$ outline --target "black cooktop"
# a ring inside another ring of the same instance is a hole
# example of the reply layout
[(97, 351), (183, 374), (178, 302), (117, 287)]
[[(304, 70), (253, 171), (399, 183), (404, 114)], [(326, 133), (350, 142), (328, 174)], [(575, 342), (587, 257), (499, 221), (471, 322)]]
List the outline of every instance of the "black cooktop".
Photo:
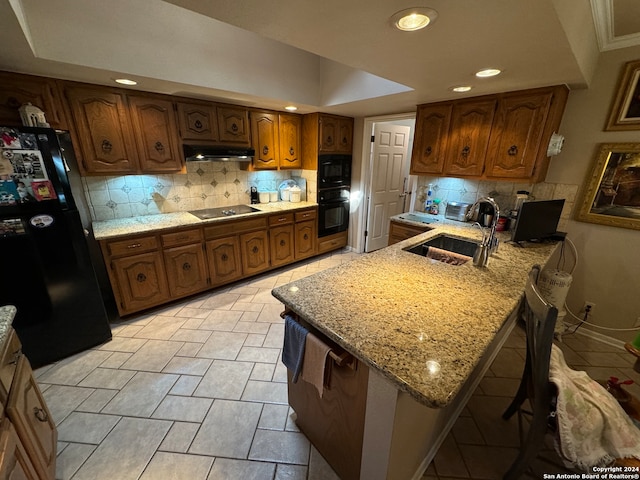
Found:
[(193, 215), (203, 220), (215, 218), (233, 216), (233, 215), (250, 213), (259, 211), (260, 210), (247, 205), (235, 205), (233, 206), (221, 207), (189, 211)]

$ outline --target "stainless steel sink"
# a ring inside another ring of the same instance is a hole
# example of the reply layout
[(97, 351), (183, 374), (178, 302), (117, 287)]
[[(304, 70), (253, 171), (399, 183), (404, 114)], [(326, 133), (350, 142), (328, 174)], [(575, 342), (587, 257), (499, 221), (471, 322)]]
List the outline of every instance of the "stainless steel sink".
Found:
[(400, 219), (408, 220), (414, 222), (427, 224), (434, 223), (439, 221), (437, 217), (433, 215), (418, 213), (405, 213), (399, 216)]
[(428, 248), (432, 247), (470, 257), (474, 256), (479, 243), (472, 241), (452, 236), (445, 234), (434, 237), (427, 241), (412, 247), (404, 249), (408, 252), (423, 256), (427, 256)]

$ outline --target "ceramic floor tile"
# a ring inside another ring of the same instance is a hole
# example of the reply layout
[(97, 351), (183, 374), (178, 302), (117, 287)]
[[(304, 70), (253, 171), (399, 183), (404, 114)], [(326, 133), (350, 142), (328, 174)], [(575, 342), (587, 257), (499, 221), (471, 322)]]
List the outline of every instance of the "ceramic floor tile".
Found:
[(284, 324), (270, 324), (269, 331), (263, 345), (265, 347), (282, 348), (284, 336)]
[(232, 331), (242, 316), (242, 312), (237, 311), (219, 310), (211, 310), (208, 316), (201, 324), (198, 328), (202, 330), (210, 330), (222, 332), (227, 331)]
[(210, 336), (211, 332), (206, 330), (193, 329), (189, 329), (181, 328), (176, 331), (170, 338), (170, 340), (175, 341), (193, 342), (200, 343), (205, 343)]
[(180, 349), (184, 345), (180, 342), (156, 340), (148, 340), (146, 344), (143, 346), (126, 361), (121, 367), (123, 369), (148, 371), (153, 372), (161, 372), (173, 357)]
[(74, 476), (73, 480), (137, 480), (142, 473), (171, 426), (171, 421), (129, 418), (125, 421), (121, 421), (91, 455)]
[(269, 348), (255, 347), (243, 346), (241, 349), (237, 357), (237, 361), (245, 361), (265, 363), (276, 363), (279, 359), (280, 349), (276, 348)]
[(438, 476), (452, 476), (464, 478), (471, 478), (465, 465), (459, 448), (452, 434), (449, 434), (444, 441), (438, 451), (433, 461)]
[[(517, 455), (517, 448), (510, 448), (486, 446), (464, 445), (460, 445), (460, 448), (465, 465), (466, 464), (474, 479), (482, 479), (493, 480), (501, 478), (508, 469)], [(440, 468), (437, 472), (440, 473)]]
[(185, 342), (176, 355), (186, 357), (196, 357), (199, 352), (202, 349), (203, 343)]
[(163, 452), (157, 452), (154, 456), (139, 480), (156, 480), (160, 479), (165, 480), (207, 480), (208, 475), (214, 460), (212, 457)]
[(90, 412), (98, 413), (103, 409), (105, 405), (111, 401), (114, 396), (118, 393), (118, 390), (96, 389), (91, 395), (76, 408), (77, 411)]
[(249, 454), (249, 459), (282, 463), (307, 465), (309, 460), (309, 454), (310, 444), (308, 439), (302, 433), (257, 429)]
[(513, 399), (506, 397), (493, 397), (477, 395), (474, 394), (468, 402), (467, 407), (475, 420), (476, 424), (487, 444), (494, 446), (515, 447), (519, 446), (519, 438), (517, 416), (514, 415), (509, 421), (502, 419), (502, 415)]
[(70, 480), (75, 473), (86, 460), (93, 452), (96, 448), (96, 445), (80, 444), (74, 444), (76, 443), (67, 445), (57, 456), (56, 461), (56, 469), (55, 476), (56, 480)]
[(234, 332), (249, 333), (260, 334), (267, 335), (269, 328), (269, 324), (256, 322), (239, 321), (236, 325), (233, 330)]
[(181, 453), (186, 453), (200, 427), (200, 423), (196, 423), (174, 422), (171, 428), (159, 448), (158, 450)]
[(202, 309), (201, 311), (207, 314), (201, 318), (189, 318), (185, 319), (185, 321), (182, 326), (181, 329), (193, 330), (197, 330), (200, 326), (204, 320), (204, 318), (210, 314), (210, 310), (206, 309)]
[(288, 404), (287, 383), (263, 382), (250, 380), (248, 381), (242, 396), (242, 400), (249, 401), (254, 401), (267, 403)]
[(315, 448), (312, 446), (311, 448), (308, 471), (308, 480), (340, 480), (340, 479), (331, 467)]
[(95, 389), (87, 388), (53, 385), (42, 394), (45, 400), (54, 421), (58, 425), (81, 404), (94, 393)]
[(308, 467), (300, 465), (278, 464), (276, 470), (275, 480), (306, 480), (307, 478)]
[(202, 422), (213, 402), (211, 398), (197, 398), (169, 395), (167, 395), (153, 413), (152, 418), (164, 419), (187, 422)]
[(281, 361), (279, 361), (276, 365), (274, 373), (272, 380), (274, 382), (283, 383), (287, 383), (287, 369)]
[(246, 459), (250, 449), (253, 437), (262, 409), (262, 405), (258, 403), (223, 400), (215, 400), (190, 448), (189, 453), (241, 459)]
[(199, 384), (203, 377), (197, 376), (181, 375), (172, 388), (169, 393), (175, 395), (192, 396)]
[(521, 378), (524, 364), (524, 361), (514, 349), (502, 349), (497, 355), (490, 368), (494, 375), (498, 377), (511, 378)]
[(78, 385), (82, 387), (90, 387), (120, 390), (132, 377), (136, 373), (131, 371), (102, 368), (96, 368)]
[(236, 362), (220, 360), (216, 360), (212, 364), (207, 373), (202, 379), (195, 391), (194, 396), (213, 398), (221, 398), (233, 400), (239, 400), (241, 397), (254, 365), (248, 362)]
[(469, 444), (484, 445), (485, 443), (484, 439), (473, 418), (467, 417), (459, 417), (452, 429), (454, 437), (458, 444)]
[(147, 339), (135, 338), (130, 338), (114, 337), (111, 341), (99, 347), (99, 350), (117, 352), (134, 353), (140, 349), (143, 345), (147, 343)]
[(197, 354), (197, 357), (204, 358), (231, 360), (235, 360), (246, 339), (247, 335), (243, 333), (223, 332), (215, 331), (210, 337)]
[(162, 371), (165, 373), (171, 373), (200, 376), (204, 375), (212, 363), (212, 360), (208, 359), (202, 359), (183, 357), (173, 357)]
[(113, 352), (112, 355), (99, 365), (103, 368), (110, 368), (115, 369), (119, 368), (131, 357), (132, 353), (124, 352)]
[(239, 298), (239, 294), (222, 293), (212, 295), (206, 300), (202, 304), (201, 308), (213, 309), (218, 310), (229, 310), (232, 306)]
[(142, 372), (138, 372), (131, 380), (103, 409), (103, 413), (108, 413), (129, 416), (141, 416), (146, 417), (152, 414), (152, 413), (175, 383), (178, 379), (178, 375)]
[(271, 364), (256, 363), (251, 373), (250, 380), (266, 381), (271, 381), (274, 373), (275, 365)]
[(252, 347), (262, 347), (264, 343), (266, 336), (267, 335), (253, 334), (248, 334), (244, 344), (245, 347), (251, 346)]
[(283, 431), (285, 428), (289, 411), (289, 406), (287, 405), (265, 404), (263, 408), (259, 423), (258, 428), (262, 429)]
[(91, 413), (73, 412), (58, 426), (58, 441), (93, 444), (99, 444), (120, 420), (120, 416)]
[(206, 317), (209, 313), (208, 309), (197, 308), (191, 307), (186, 306), (179, 310), (176, 315), (178, 317), (182, 317), (193, 318), (198, 319), (198, 318), (202, 319)]
[(232, 479), (253, 480), (262, 480), (274, 478), (275, 465), (270, 463), (248, 461), (246, 460), (239, 460), (220, 458), (216, 458), (208, 480), (228, 480)]
[(232, 306), (231, 310), (234, 311), (250, 312), (254, 312), (258, 314), (262, 311), (264, 304), (260, 303), (254, 303), (255, 298), (254, 296), (251, 303), (237, 302)]
[(39, 382), (61, 385), (77, 385), (110, 356), (112, 353), (96, 350), (88, 350), (62, 361), (39, 377)]
[(284, 322), (280, 315), (284, 310), (284, 306), (280, 303), (278, 304), (266, 304), (263, 308), (257, 320), (259, 322), (274, 323), (279, 324)]
[(494, 396), (505, 396), (511, 398), (516, 394), (521, 379), (496, 377), (484, 377), (480, 383), (481, 390), (485, 395)]

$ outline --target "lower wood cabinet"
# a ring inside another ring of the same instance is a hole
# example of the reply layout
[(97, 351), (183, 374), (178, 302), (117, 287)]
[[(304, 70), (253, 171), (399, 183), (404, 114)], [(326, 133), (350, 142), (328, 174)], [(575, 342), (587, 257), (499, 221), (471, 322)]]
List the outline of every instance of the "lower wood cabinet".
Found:
[(392, 220), (390, 221), (389, 236), (388, 245), (394, 244), (430, 230), (432, 229), (428, 227), (422, 227), (411, 225), (405, 223), (397, 222)]
[(112, 269), (119, 288), (120, 298), (120, 305), (123, 311), (136, 311), (163, 303), (170, 298), (166, 275), (161, 252), (157, 251), (112, 260)]
[(317, 250), (319, 254), (334, 250), (343, 247), (347, 245), (348, 239), (348, 232), (344, 231), (346, 232), (341, 232), (320, 238), (318, 240), (318, 246)]
[(317, 245), (318, 241), (317, 236), (317, 219), (316, 209), (300, 212), (296, 212), (295, 217), (295, 259), (298, 260), (316, 255), (318, 249)]
[[(14, 352), (15, 345), (20, 346), (16, 333), (10, 329), (5, 340), (0, 363), (4, 366), (13, 364), (13, 375), (7, 397), (2, 399), (0, 406), (0, 479), (36, 479), (47, 480), (55, 478), (57, 435), (56, 427), (50, 412), (34, 377), (28, 360), (20, 351)], [(3, 369), (4, 373), (11, 370)]]
[(170, 248), (164, 250), (164, 257), (168, 283), (170, 293), (172, 297), (178, 297), (198, 292), (204, 289), (208, 286), (208, 279), (205, 255), (201, 244), (192, 244)]
[(269, 256), (269, 240), (267, 231), (256, 231), (251, 233), (241, 234), (240, 239), (241, 256), (243, 275), (250, 275), (264, 271), (270, 267)]
[(284, 265), (291, 262), (294, 258), (294, 229), (293, 224), (272, 228), (269, 233), (270, 243), (271, 262), (272, 266), (277, 266)]
[(207, 261), (209, 267), (210, 281), (211, 286), (216, 286), (225, 284), (242, 278), (242, 266), (240, 256), (240, 245), (238, 236), (231, 236), (218, 239), (212, 240), (206, 242)]

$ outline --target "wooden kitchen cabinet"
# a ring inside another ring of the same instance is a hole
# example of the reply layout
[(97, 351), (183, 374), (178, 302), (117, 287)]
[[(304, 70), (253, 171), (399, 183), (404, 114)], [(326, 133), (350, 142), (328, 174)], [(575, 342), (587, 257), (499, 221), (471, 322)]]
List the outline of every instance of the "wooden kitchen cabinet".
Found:
[(218, 239), (212, 240), (206, 242), (207, 259), (209, 268), (210, 280), (211, 286), (223, 285), (242, 278), (242, 267), (240, 255), (240, 245), (238, 236), (231, 236)]
[(451, 127), (445, 159), (444, 175), (459, 176), (478, 176), (482, 174), (485, 161), (496, 103), (495, 99), (467, 100), (453, 105)]
[(251, 146), (251, 142), (249, 120), (249, 113), (246, 108), (229, 106), (218, 105), (217, 110), (219, 137), (220, 142), (225, 145)]
[(415, 140), (412, 155), (410, 173), (416, 175), (443, 174), (453, 103), (434, 105), (422, 105), (418, 107), (415, 130)]
[(208, 276), (207, 263), (203, 243), (202, 229), (191, 229), (184, 231), (162, 235), (163, 253), (169, 291), (172, 298), (176, 298), (199, 292), (208, 288)]
[(278, 114), (279, 169), (302, 169), (302, 153), (301, 149), (302, 133), (302, 120), (299, 115), (289, 114)]
[(38, 475), (12, 423), (5, 417), (0, 422), (0, 478), (4, 479), (19, 480), (39, 480)]
[(425, 232), (432, 229), (429, 227), (419, 227), (414, 225), (410, 225), (392, 220), (390, 222), (389, 235), (388, 246), (402, 241), (417, 235)]
[(295, 259), (298, 260), (314, 256), (317, 252), (317, 210), (316, 208), (295, 213)]
[(178, 102), (177, 105), (178, 120), (180, 132), (180, 136), (183, 141), (199, 141), (216, 143), (219, 141), (217, 112), (214, 104), (204, 103)]
[(172, 102), (154, 97), (138, 96), (129, 96), (128, 100), (134, 135), (138, 152), (138, 160), (140, 171), (147, 173), (162, 173), (179, 172), (182, 168), (183, 162), (177, 135), (178, 131)]
[(304, 169), (317, 170), (318, 166), (318, 156), (322, 154), (340, 154), (351, 155), (353, 148), (353, 133), (354, 119), (350, 117), (345, 117), (327, 114), (317, 113), (303, 115), (302, 122), (302, 160)]
[(161, 251), (155, 251), (112, 260), (112, 267), (119, 289), (120, 297), (121, 313), (130, 313), (163, 303), (170, 298)]
[(278, 214), (269, 217), (269, 228), (270, 260), (273, 267), (291, 263), (295, 257), (294, 245), (294, 212)]
[(0, 72), (0, 125), (18, 127), (23, 125), (18, 109), (23, 105), (29, 103), (41, 109), (45, 114), (46, 119), (52, 128), (68, 129), (66, 118), (55, 79), (43, 77), (6, 72)]
[(75, 133), (80, 145), (82, 156), (81, 166), (85, 173), (106, 175), (125, 174), (135, 173), (138, 169), (138, 158), (130, 120), (127, 110), (126, 98), (124, 94), (113, 89), (94, 87), (75, 87), (68, 86), (65, 91), (76, 129)]
[(278, 142), (278, 115), (274, 113), (263, 112), (259, 111), (251, 111), (251, 127), (253, 147), (255, 150), (255, 156), (253, 160), (253, 168), (258, 169), (277, 169), (279, 163), (278, 158), (279, 145)]
[(418, 106), (413, 150), (411, 162), (411, 173), (421, 175), (438, 175), (493, 180), (539, 182), (544, 181), (548, 167), (547, 146), (552, 135), (559, 127), (568, 96), (568, 88), (562, 85), (471, 98)]
[(264, 271), (270, 267), (269, 246), (269, 239), (267, 230), (261, 230), (253, 232), (247, 233), (240, 235), (240, 242), (241, 256), (243, 275), (250, 275)]

